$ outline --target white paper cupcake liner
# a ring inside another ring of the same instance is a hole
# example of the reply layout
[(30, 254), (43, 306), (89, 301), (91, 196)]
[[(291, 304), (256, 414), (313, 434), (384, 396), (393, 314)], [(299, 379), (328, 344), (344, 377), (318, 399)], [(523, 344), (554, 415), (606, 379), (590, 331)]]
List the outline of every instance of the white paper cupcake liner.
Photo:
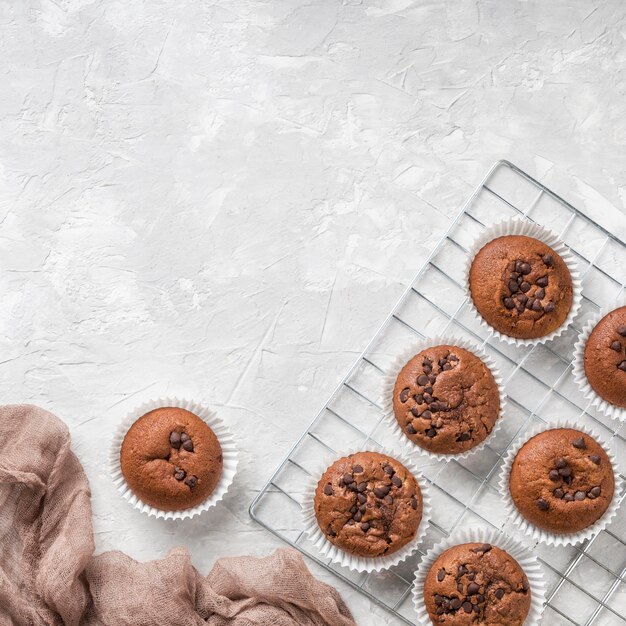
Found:
[[(408, 454), (417, 452), (436, 460), (461, 460), (483, 449), (494, 437), (497, 431), (501, 428), (506, 400), (503, 382), (495, 362), (481, 347), (470, 341), (450, 335), (440, 335), (415, 342), (398, 356), (387, 370), (383, 381), (380, 402), (385, 414), (383, 420), (386, 426), (394, 433), (404, 452)], [(474, 354), (490, 369), (499, 390), (500, 411), (491, 433), (481, 442), (469, 450), (455, 454), (444, 454), (432, 452), (416, 444), (407, 437), (395, 417), (393, 406), (393, 390), (398, 376), (403, 367), (416, 355), (423, 350), (437, 345), (451, 345), (460, 347)]]
[[(212, 410), (192, 401), (173, 397), (165, 397), (151, 400), (132, 410), (118, 425), (111, 443), (110, 454), (110, 474), (122, 497), (130, 503), (136, 509), (150, 516), (168, 520), (191, 519), (212, 507), (223, 498), (233, 481), (236, 472), (238, 461), (238, 456), (233, 436), (228, 429)], [(133, 493), (126, 481), (121, 469), (120, 458), (120, 450), (124, 437), (134, 422), (142, 416), (155, 409), (164, 407), (175, 407), (185, 409), (200, 417), (213, 431), (218, 439), (222, 450), (223, 462), (222, 473), (214, 490), (206, 500), (196, 506), (178, 511), (164, 511), (146, 504)]]
[[(508, 517), (528, 536), (547, 545), (561, 546), (578, 544), (593, 537), (608, 526), (616, 515), (620, 504), (620, 496), (623, 492), (625, 485), (617, 470), (617, 465), (615, 457), (609, 445), (591, 429), (577, 422), (569, 420), (559, 420), (552, 423), (538, 425), (528, 433), (523, 434), (510, 447), (504, 459), (500, 474), (499, 486)], [(543, 432), (560, 428), (577, 430), (594, 439), (606, 452), (611, 462), (615, 482), (614, 493), (611, 503), (603, 515), (592, 525), (576, 533), (555, 533), (539, 528), (523, 517), (517, 508), (510, 493), (509, 478), (513, 462), (521, 447), (535, 436)]]
[(612, 311), (625, 305), (626, 303), (623, 302), (610, 309), (604, 309), (590, 320), (584, 325), (574, 348), (573, 368), (572, 373), (575, 381), (582, 392), (585, 399), (591, 402), (591, 406), (595, 407), (609, 417), (624, 422), (626, 421), (626, 409), (610, 403), (596, 393), (589, 383), (585, 373), (584, 362), (584, 353), (587, 342), (591, 333), (600, 320), (602, 319)]
[(457, 545), (469, 543), (481, 543), (490, 544), (503, 550), (516, 560), (527, 576), (530, 585), (531, 595), (531, 605), (523, 626), (539, 626), (546, 599), (547, 586), (542, 569), (536, 556), (519, 542), (498, 530), (489, 529), (481, 527), (458, 529), (447, 538), (438, 543), (429, 550), (422, 560), (416, 573), (412, 594), (417, 616), (417, 624), (421, 626), (433, 626), (425, 605), (423, 595), (426, 578), (435, 561), (443, 552)]
[[(406, 456), (383, 448), (378, 450), (374, 447), (370, 450), (354, 448), (339, 452), (327, 461), (319, 464), (305, 483), (302, 504), (302, 517), (305, 533), (317, 549), (322, 557), (328, 558), (334, 563), (362, 573), (378, 572), (389, 568), (400, 563), (416, 551), (424, 538), (431, 518), (431, 508), (430, 497), (427, 483), (417, 469)], [(421, 490), (423, 505), (422, 518), (414, 539), (392, 554), (385, 556), (368, 558), (351, 554), (332, 544), (320, 529), (315, 513), (314, 502), (315, 492), (320, 479), (326, 470), (336, 461), (349, 455), (366, 451), (371, 451), (386, 455), (402, 463), (414, 476)]]
[[(517, 347), (532, 346), (549, 341), (561, 335), (572, 323), (579, 311), (582, 299), (582, 281), (574, 255), (555, 233), (540, 225), (521, 218), (518, 217), (504, 220), (490, 226), (475, 239), (470, 246), (465, 268), (466, 288), (469, 304), (473, 313), (483, 327), (499, 339)], [(469, 281), (471, 265), (477, 253), (489, 242), (499, 237), (508, 235), (523, 235), (537, 239), (551, 247), (565, 262), (571, 275), (573, 290), (572, 304), (569, 313), (561, 326), (549, 334), (539, 338), (529, 339), (516, 338), (502, 333), (486, 322), (476, 307), (471, 296)]]

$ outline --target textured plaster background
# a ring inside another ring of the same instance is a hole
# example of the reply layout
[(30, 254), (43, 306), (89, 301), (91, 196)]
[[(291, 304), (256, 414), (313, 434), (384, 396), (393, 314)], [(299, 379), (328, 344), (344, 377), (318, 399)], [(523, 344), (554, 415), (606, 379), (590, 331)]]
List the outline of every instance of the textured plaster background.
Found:
[[(3, 402), (34, 402), (56, 413), (70, 425), (75, 448), (91, 481), (98, 551), (117, 547), (142, 560), (163, 556), (172, 545), (188, 544), (197, 567), (206, 572), (217, 556), (268, 552), (279, 543), (248, 518), (248, 504), (365, 344), (483, 172), (499, 157), (512, 160), (582, 208), (602, 212), (626, 210), (626, 6), (622, 0), (514, 0), (228, 1), (6, 0), (0, 3), (2, 88), (0, 92), (0, 372)], [(215, 407), (238, 435), (241, 451), (240, 475), (220, 507), (192, 522), (176, 525), (145, 518), (121, 500), (106, 474), (108, 442), (115, 425), (128, 410), (145, 399), (168, 394), (186, 395)], [(360, 624), (384, 624), (388, 620), (362, 597), (340, 586)]]

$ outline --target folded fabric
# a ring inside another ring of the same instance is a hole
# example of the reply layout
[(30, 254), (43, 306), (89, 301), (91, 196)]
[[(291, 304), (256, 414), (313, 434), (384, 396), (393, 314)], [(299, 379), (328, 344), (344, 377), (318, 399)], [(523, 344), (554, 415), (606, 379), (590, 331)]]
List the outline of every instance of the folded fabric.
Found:
[(335, 589), (317, 580), (311, 575), (297, 551), (282, 548), (267, 558), (241, 557), (220, 559), (205, 578), (194, 569), (185, 548), (176, 548), (164, 559), (142, 564), (119, 552), (110, 552), (94, 557), (89, 486), (81, 464), (71, 450), (69, 433), (64, 423), (45, 410), (29, 405), (0, 406), (0, 626), (193, 626), (197, 625), (227, 626), (355, 626), (351, 614)]

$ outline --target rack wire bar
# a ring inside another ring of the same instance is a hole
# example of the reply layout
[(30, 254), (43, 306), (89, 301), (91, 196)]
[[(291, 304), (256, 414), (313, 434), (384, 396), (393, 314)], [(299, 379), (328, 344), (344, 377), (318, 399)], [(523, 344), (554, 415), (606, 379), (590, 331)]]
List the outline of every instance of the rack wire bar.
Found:
[[(601, 309), (619, 304), (626, 298), (626, 244), (608, 230), (508, 161), (498, 161), (488, 172), (355, 363), (249, 507), (254, 520), (396, 617), (399, 623), (414, 624), (411, 590), (414, 572), (425, 552), (436, 542), (462, 527), (478, 525), (503, 529), (534, 549), (544, 568), (549, 587), (543, 625), (608, 626), (626, 623), (626, 516), (622, 511), (608, 528), (579, 546), (557, 547), (537, 545), (520, 534), (506, 517), (496, 481), (510, 443), (537, 424), (565, 417), (589, 425), (614, 447), (622, 476), (626, 471), (626, 427), (596, 411), (577, 389), (572, 376), (573, 346), (584, 323)], [(413, 556), (388, 571), (361, 575), (324, 560), (301, 531), (300, 510), (302, 479), (323, 461), (333, 462), (339, 447), (353, 446), (365, 449), (394, 448), (394, 436), (385, 424), (381, 387), (385, 372), (397, 354), (417, 339), (444, 333), (468, 339), (481, 346), (496, 362), (504, 379), (507, 402), (502, 428), (481, 453), (462, 460), (436, 461), (416, 453), (412, 458), (431, 488), (433, 516), (426, 538)], [(552, 228), (576, 255), (583, 280), (583, 303), (576, 321), (562, 336), (546, 344), (516, 349), (494, 337), (475, 320), (468, 303), (463, 277), (457, 273), (468, 253), (468, 244), (491, 223), (514, 215)], [(626, 492), (615, 495), (623, 501)]]

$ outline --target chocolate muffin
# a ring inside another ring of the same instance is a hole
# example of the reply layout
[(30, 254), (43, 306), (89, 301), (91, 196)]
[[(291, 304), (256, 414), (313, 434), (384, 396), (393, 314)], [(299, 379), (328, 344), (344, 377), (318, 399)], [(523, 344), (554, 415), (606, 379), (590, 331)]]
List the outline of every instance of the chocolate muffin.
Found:
[(523, 445), (515, 457), (510, 474), (509, 483), (511, 496), (521, 515), (535, 526), (554, 533), (576, 533), (595, 523), (605, 512), (611, 503), (614, 492), (614, 473), (609, 457), (601, 446), (590, 436), (577, 430), (564, 428), (556, 428), (536, 435)]
[(469, 280), (471, 296), (475, 306), (487, 323), (503, 334), (520, 339), (531, 339), (543, 337), (558, 329), (565, 321), (572, 306), (573, 298), (572, 280), (568, 267), (560, 256), (546, 244), (536, 239), (520, 235), (511, 235), (497, 238), (486, 244), (476, 255), (471, 265)]
[(409, 439), (424, 449), (441, 454), (457, 454), (468, 450), (479, 444), (491, 433), (500, 411), (500, 398), (497, 384), (489, 368), (475, 355), (459, 346), (439, 345), (422, 350), (404, 366), (397, 378), (393, 393), (394, 415), (400, 427)]
[(592, 331), (585, 346), (584, 357), (584, 367), (586, 377), (594, 391), (606, 401), (619, 407), (626, 408), (626, 307), (621, 307), (611, 312), (601, 319)]
[(414, 476), (397, 460), (377, 452), (359, 452), (338, 460), (329, 467), (319, 481), (314, 498), (315, 515), (320, 528), (330, 542), (348, 552), (363, 557), (377, 557), (392, 554), (414, 539), (421, 521), (423, 509), (423, 500), (419, 486)]
[(216, 435), (200, 417), (182, 408), (164, 407), (150, 411), (133, 423), (123, 440), (120, 452), (121, 469), (127, 483), (134, 494), (144, 502), (162, 511), (175, 511), (194, 507), (207, 499), (216, 487), (222, 472), (222, 450)]
[(461, 626), (476, 624), (483, 626), (522, 626), (531, 606), (531, 591), (527, 577), (517, 562), (506, 552), (490, 544), (468, 543), (452, 547), (439, 556), (429, 571), (424, 585), (424, 602), (434, 625)]

